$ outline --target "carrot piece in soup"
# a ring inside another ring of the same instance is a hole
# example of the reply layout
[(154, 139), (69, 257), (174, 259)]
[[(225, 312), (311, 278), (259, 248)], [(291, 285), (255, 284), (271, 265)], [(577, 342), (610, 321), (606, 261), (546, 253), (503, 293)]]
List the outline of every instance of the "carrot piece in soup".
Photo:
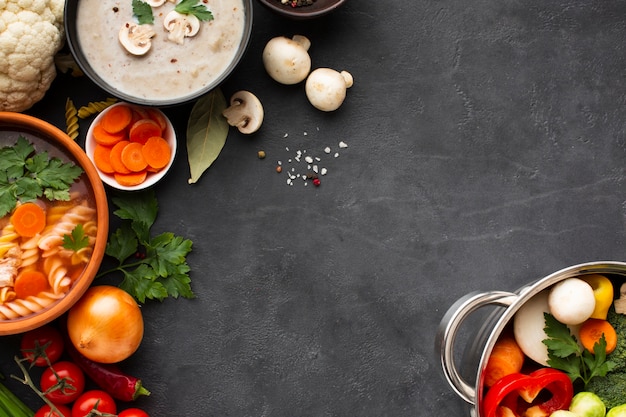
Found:
[(133, 172), (128, 174), (124, 174), (116, 173), (114, 175), (115, 180), (121, 185), (130, 187), (138, 185), (142, 183), (146, 180), (147, 176), (147, 171), (143, 171), (139, 172)]
[(164, 168), (169, 162), (171, 158), (171, 149), (167, 141), (161, 137), (155, 136), (150, 138), (149, 138), (143, 146), (142, 151), (147, 164), (151, 167), (158, 170)]
[(121, 153), (121, 159), (124, 164), (130, 171), (135, 172), (139, 172), (145, 170), (148, 164), (147, 163), (142, 152), (143, 144), (136, 142), (131, 142), (125, 146)]
[(156, 122), (151, 119), (141, 119), (132, 125), (129, 131), (129, 140), (132, 142), (138, 142), (144, 144), (150, 137), (157, 136), (161, 136), (161, 129), (157, 122)]
[(126, 133), (124, 131), (116, 133), (110, 133), (103, 128), (102, 123), (97, 123), (92, 130), (93, 137), (95, 142), (102, 145), (107, 146), (112, 146), (126, 137)]
[(115, 173), (126, 174), (132, 173), (125, 165), (122, 160), (122, 156), (121, 155), (123, 150), (130, 142), (125, 140), (119, 142), (111, 148), (110, 157), (110, 162), (113, 169)]
[(47, 290), (49, 287), (48, 279), (42, 272), (32, 269), (28, 269), (20, 272), (15, 280), (14, 286), (14, 290), (18, 298), (23, 299), (29, 296), (35, 296), (43, 291)]
[(119, 105), (108, 108), (102, 117), (101, 122), (103, 129), (110, 133), (120, 133), (130, 125), (132, 118), (132, 111), (130, 107), (125, 105)]
[(15, 232), (21, 236), (26, 237), (33, 237), (42, 231), (46, 225), (46, 217), (44, 209), (36, 203), (28, 202), (17, 206), (10, 219), (15, 229)]
[(616, 348), (617, 342), (617, 335), (615, 330), (611, 324), (607, 320), (590, 318), (581, 325), (579, 332), (579, 339), (584, 348), (588, 350), (592, 353), (594, 352), (594, 346), (601, 338), (603, 334), (606, 342), (606, 353), (609, 354)]
[(111, 164), (110, 157), (112, 147), (105, 146), (97, 144), (94, 150), (93, 159), (96, 166), (99, 170), (105, 173), (110, 174), (115, 172)]
[(525, 356), (523, 352), (515, 340), (512, 336), (504, 335), (495, 344), (493, 348), (484, 371), (484, 382), (485, 386), (490, 387), (497, 381), (503, 377), (510, 374), (520, 372), (522, 368)]

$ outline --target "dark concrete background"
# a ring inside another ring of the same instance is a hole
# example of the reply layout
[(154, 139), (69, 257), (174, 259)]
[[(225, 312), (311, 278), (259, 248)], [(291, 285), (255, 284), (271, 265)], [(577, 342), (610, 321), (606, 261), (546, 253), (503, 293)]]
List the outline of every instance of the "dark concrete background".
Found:
[[(626, 1), (456, 0), (410, 2), (397, 0), (352, 0), (333, 14), (315, 21), (295, 22), (273, 15), (256, 4), (252, 40), (243, 62), (222, 87), (227, 96), (242, 88), (255, 92), (265, 105), (266, 120), (262, 130), (250, 138), (231, 131), (224, 152), (196, 185), (186, 184), (190, 173), (183, 144), (173, 170), (155, 189), (161, 208), (156, 229), (183, 235), (195, 242), (189, 260), (196, 299), (149, 303), (143, 308), (147, 330), (140, 350), (122, 366), (141, 377), (153, 394), (137, 403), (155, 416), (327, 416), (468, 416), (467, 408), (442, 379), (433, 345), (437, 326), (446, 309), (461, 296), (473, 290), (513, 290), (564, 267), (589, 260), (626, 260), (624, 163), (626, 159)], [(312, 108), (306, 100), (303, 86), (282, 86), (272, 81), (263, 70), (260, 51), (271, 36), (301, 34), (310, 37), (313, 66), (350, 70), (356, 81), (341, 109), (328, 115)], [(30, 112), (62, 127), (64, 99), (69, 96), (78, 104), (106, 97), (88, 81), (59, 77), (49, 95)], [(276, 161), (286, 162), (298, 149), (320, 157), (329, 171), (318, 188), (300, 183), (288, 187), (285, 175), (274, 172)], [(16, 351), (16, 338), (3, 338), (1, 371), (15, 374), (10, 358)], [(190, 106), (165, 109), (183, 136)], [(336, 159), (322, 153), (325, 146), (336, 148), (340, 140), (349, 144)], [(26, 389), (15, 387), (31, 403), (38, 404)], [(256, 157), (260, 148), (268, 155), (263, 161)]]

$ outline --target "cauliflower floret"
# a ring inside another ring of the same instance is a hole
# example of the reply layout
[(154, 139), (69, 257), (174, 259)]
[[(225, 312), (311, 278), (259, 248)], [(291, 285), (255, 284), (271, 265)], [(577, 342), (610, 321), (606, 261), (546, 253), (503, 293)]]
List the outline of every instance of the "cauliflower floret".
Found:
[(63, 13), (64, 7), (64, 0), (0, 0), (0, 111), (13, 111), (20, 112), (29, 108), (43, 97), (57, 74), (54, 64), (54, 56), (62, 46), (64, 41)]

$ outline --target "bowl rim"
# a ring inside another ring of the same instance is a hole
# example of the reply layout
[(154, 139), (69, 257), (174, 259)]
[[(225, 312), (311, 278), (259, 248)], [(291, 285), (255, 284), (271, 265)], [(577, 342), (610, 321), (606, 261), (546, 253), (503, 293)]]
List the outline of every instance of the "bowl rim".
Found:
[(95, 142), (93, 138), (93, 128), (102, 118), (105, 113), (115, 106), (126, 105), (133, 107), (148, 107), (132, 103), (122, 102), (118, 102), (102, 110), (92, 121), (85, 136), (85, 152), (87, 156), (94, 165), (97, 172), (100, 178), (104, 183), (112, 188), (122, 191), (140, 191), (151, 187), (158, 183), (169, 171), (176, 157), (178, 145), (176, 131), (170, 119), (164, 112), (157, 108), (151, 107), (153, 110), (157, 111), (163, 115), (167, 123), (166, 131), (170, 133), (165, 139), (170, 146), (172, 153), (170, 160), (166, 166), (158, 172), (150, 174), (144, 182), (135, 186), (124, 186), (119, 184), (112, 176), (101, 171), (95, 164), (93, 157)]
[(140, 98), (123, 92), (104, 81), (89, 64), (80, 47), (77, 34), (76, 21), (79, 0), (65, 0), (64, 15), (64, 26), (66, 43), (75, 61), (84, 74), (101, 89), (119, 99), (133, 104), (158, 107), (166, 107), (182, 105), (194, 101), (222, 84), (233, 72), (244, 56), (250, 43), (253, 23), (253, 0), (242, 0), (245, 11), (244, 31), (237, 51), (234, 58), (222, 73), (211, 83), (193, 93), (182, 97), (162, 100)]
[(338, 0), (323, 8), (319, 8), (312, 11), (306, 9), (313, 6), (306, 6), (299, 8), (295, 8), (282, 4), (277, 0), (258, 0), (262, 5), (279, 14), (294, 19), (311, 19), (323, 16), (333, 11), (348, 1), (346, 0)]
[(26, 114), (11, 112), (0, 112), (0, 127), (4, 126), (38, 132), (44, 140), (57, 142), (63, 147), (76, 159), (83, 169), (91, 186), (95, 202), (98, 231), (90, 261), (76, 283), (64, 297), (47, 308), (31, 315), (6, 321), (0, 321), (0, 336), (21, 333), (40, 327), (56, 319), (68, 310), (85, 292), (92, 283), (97, 273), (104, 255), (106, 244), (108, 240), (109, 218), (108, 202), (104, 187), (95, 167), (81, 147), (64, 132), (55, 126), (43, 120)]

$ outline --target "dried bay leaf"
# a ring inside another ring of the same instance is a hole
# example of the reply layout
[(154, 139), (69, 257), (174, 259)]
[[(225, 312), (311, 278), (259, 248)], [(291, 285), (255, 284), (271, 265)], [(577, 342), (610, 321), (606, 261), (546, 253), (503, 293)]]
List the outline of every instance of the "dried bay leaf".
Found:
[(187, 128), (187, 144), (188, 158), (191, 176), (188, 182), (191, 184), (197, 182), (201, 176), (211, 165), (218, 157), (225, 144), (229, 129), (229, 125), (222, 113), (227, 107), (227, 102), (220, 88), (216, 88), (198, 100), (193, 107), (189, 117)]

